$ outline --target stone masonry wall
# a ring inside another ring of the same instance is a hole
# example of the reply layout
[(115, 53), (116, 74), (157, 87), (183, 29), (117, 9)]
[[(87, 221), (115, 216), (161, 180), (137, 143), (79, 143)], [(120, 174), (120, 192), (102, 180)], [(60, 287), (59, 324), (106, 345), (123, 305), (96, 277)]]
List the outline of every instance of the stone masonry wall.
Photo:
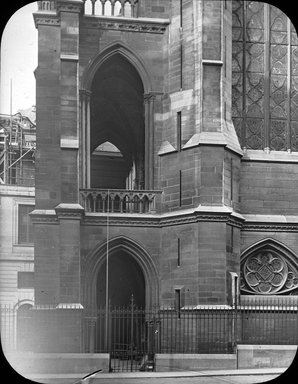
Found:
[(289, 215), (298, 215), (298, 200), (297, 187), (298, 167), (296, 163), (261, 162), (241, 161), (240, 186), (240, 197), (241, 213), (246, 214)]
[(296, 231), (283, 231), (276, 229), (272, 226), (272, 230), (257, 231), (259, 230), (249, 231), (245, 231), (245, 230), (241, 232), (241, 242), (240, 249), (241, 253), (249, 247), (256, 243), (269, 238), (277, 241), (283, 244), (287, 247), (293, 252), (297, 255), (298, 253), (298, 239)]
[(178, 154), (176, 153), (161, 156), (159, 161), (160, 167), (159, 173), (160, 181), (160, 187), (164, 192), (163, 202), (164, 201), (163, 207), (165, 211), (170, 211), (178, 209), (184, 209), (198, 205), (199, 201), (199, 196), (200, 178), (199, 169), (201, 160), (200, 157), (200, 152), (198, 148), (183, 151)]
[(36, 72), (36, 123), (38, 127), (37, 133), (36, 168), (35, 178), (36, 194), (36, 208), (50, 209), (60, 203), (60, 118), (60, 31), (59, 27), (55, 27), (46, 25), (39, 25), (38, 66)]

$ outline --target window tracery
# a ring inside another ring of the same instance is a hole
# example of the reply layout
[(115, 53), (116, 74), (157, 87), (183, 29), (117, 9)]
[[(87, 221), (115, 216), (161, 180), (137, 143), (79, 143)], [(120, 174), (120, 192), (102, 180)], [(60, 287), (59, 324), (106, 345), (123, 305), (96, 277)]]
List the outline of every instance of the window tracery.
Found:
[(233, 0), (233, 41), (232, 64), (233, 76), (232, 81), (233, 93), (232, 108), (233, 120), (240, 143), (243, 148), (259, 150), (266, 149), (281, 151), (291, 150), (298, 151), (297, 85), (298, 80), (297, 35), (295, 29), (287, 16), (279, 9), (271, 5), (262, 2)]
[(298, 294), (298, 271), (296, 266), (284, 255), (282, 255), (274, 250), (269, 248), (263, 248), (249, 254), (241, 263), (241, 269), (240, 288), (243, 294), (257, 294), (261, 295), (280, 294)]

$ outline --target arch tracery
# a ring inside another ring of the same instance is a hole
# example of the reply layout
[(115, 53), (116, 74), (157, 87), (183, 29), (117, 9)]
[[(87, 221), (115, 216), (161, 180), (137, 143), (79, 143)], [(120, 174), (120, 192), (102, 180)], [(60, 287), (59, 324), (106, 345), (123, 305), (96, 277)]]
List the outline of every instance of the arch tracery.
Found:
[(119, 54), (127, 60), (137, 71), (143, 83), (144, 89), (144, 94), (151, 92), (151, 86), (150, 75), (145, 65), (139, 56), (132, 49), (121, 42), (113, 42), (112, 44), (108, 45), (90, 61), (83, 74), (81, 84), (81, 89), (90, 90), (92, 85), (93, 79), (99, 67), (108, 59), (117, 54)]
[(241, 271), (240, 288), (243, 294), (249, 294), (268, 295), (279, 294), (298, 294), (298, 281), (297, 258), (293, 252), (282, 244), (272, 239), (267, 239), (251, 247), (243, 253), (240, 267)]

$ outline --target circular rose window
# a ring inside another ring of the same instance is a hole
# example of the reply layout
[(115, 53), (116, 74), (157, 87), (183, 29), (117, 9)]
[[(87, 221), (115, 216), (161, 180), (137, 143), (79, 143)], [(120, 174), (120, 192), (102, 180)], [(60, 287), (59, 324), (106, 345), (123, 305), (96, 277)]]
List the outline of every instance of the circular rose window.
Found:
[(288, 274), (288, 268), (286, 263), (282, 257), (278, 256), (271, 252), (267, 251), (264, 251), (257, 254), (250, 256), (246, 261), (244, 265), (243, 272), (243, 277), (248, 287), (255, 292), (262, 294), (267, 294), (276, 292), (280, 290), (286, 282)]

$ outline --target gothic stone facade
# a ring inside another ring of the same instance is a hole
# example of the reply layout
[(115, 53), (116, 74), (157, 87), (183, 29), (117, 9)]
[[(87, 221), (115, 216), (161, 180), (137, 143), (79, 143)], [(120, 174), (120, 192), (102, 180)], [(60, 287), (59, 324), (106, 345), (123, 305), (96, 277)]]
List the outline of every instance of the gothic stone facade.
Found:
[[(109, 252), (109, 297), (113, 305), (126, 305), (132, 292), (137, 302), (147, 308), (202, 305), (207, 304), (230, 305), (239, 286), (242, 295), (281, 295), (297, 293), (298, 217), (298, 151), (297, 143), (298, 42), (296, 33), (288, 18), (279, 10), (262, 2), (175, 0), (102, 1), (59, 0), (40, 2), (34, 17), (39, 36), (38, 65), (36, 70), (37, 96), (36, 208), (31, 216), (35, 229), (35, 308), (46, 329), (39, 334), (41, 350), (80, 351), (81, 338), (78, 312), (83, 308), (95, 308), (105, 304), (106, 259)], [(50, 305), (70, 314), (60, 322), (62, 336), (55, 338), (50, 321), (52, 312), (45, 309)]]

